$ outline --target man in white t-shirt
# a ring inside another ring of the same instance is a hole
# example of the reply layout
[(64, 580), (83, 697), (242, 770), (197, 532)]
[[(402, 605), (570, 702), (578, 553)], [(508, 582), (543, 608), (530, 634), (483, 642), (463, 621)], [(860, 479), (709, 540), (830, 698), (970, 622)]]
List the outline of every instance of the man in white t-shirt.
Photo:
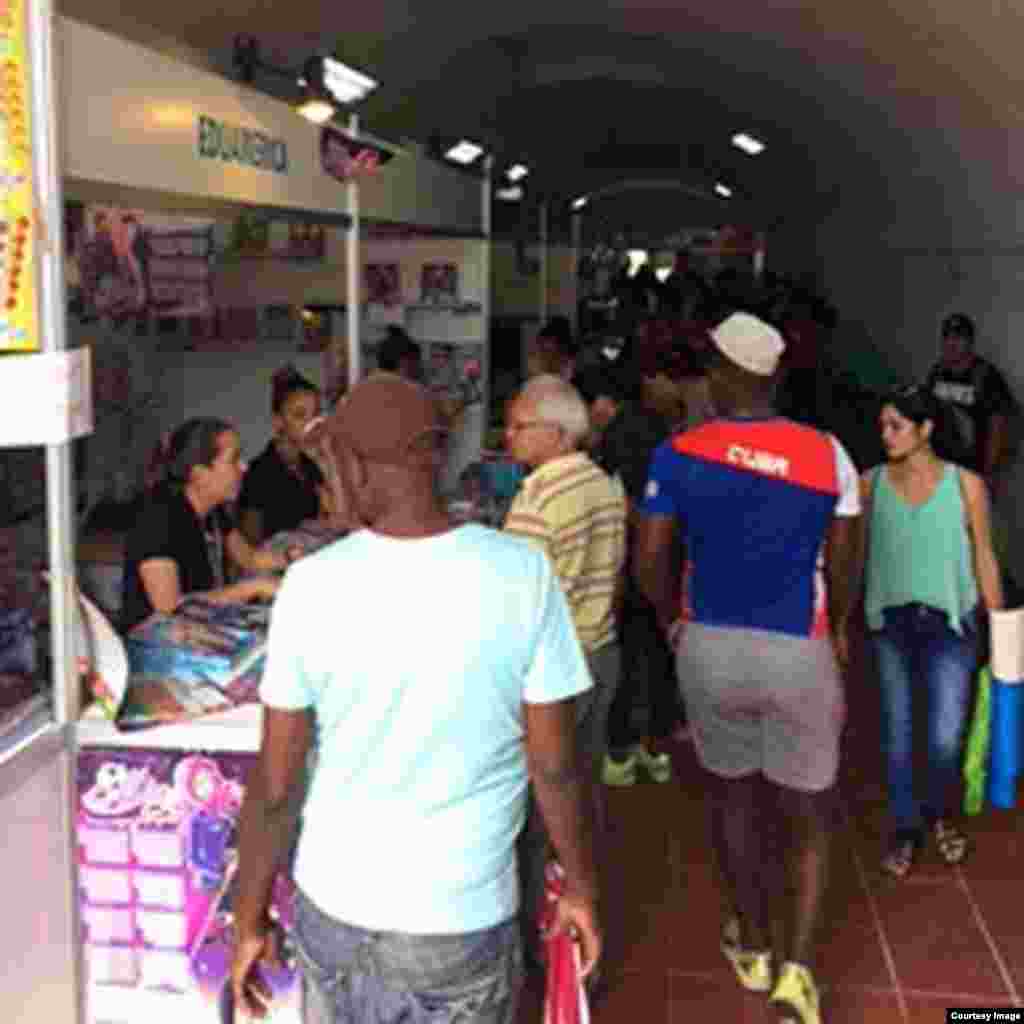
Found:
[(294, 870), (298, 890), (295, 935), (308, 996), (321, 1020), (419, 1024), (452, 1018), (474, 1024), (512, 1024), (521, 974), (515, 839), (523, 824), (530, 781), (569, 884), (559, 907), (560, 925), (579, 934), (585, 971), (593, 968), (601, 947), (587, 777), (574, 750), (575, 698), (593, 686), (565, 600), (544, 554), (529, 542), (470, 524), (453, 527), (436, 492), (444, 438), (436, 406), (423, 387), (392, 375), (379, 374), (359, 384), (324, 424), (325, 441), (365, 528), (290, 567), (274, 606), (261, 696), (265, 707), (262, 751), (250, 779), (240, 822), (239, 945), (232, 978), (239, 1008), (259, 1013), (262, 988), (253, 966), (271, 952), (267, 914), (270, 886), (292, 843), (307, 756), (316, 736), (317, 762), (306, 801)]

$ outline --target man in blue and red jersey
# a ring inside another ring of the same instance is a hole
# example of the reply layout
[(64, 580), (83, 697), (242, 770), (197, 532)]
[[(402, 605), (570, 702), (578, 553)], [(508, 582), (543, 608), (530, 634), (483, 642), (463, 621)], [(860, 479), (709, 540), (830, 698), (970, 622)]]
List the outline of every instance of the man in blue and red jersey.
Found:
[[(698, 756), (711, 778), (712, 841), (733, 911), (722, 931), (722, 949), (745, 989), (767, 993), (783, 1020), (820, 1024), (820, 1004), (813, 972), (814, 945), (823, 907), (840, 736), (845, 711), (840, 670), (847, 657), (846, 623), (855, 598), (857, 552), (855, 521), (860, 512), (856, 469), (834, 437), (779, 416), (773, 406), (776, 373), (785, 345), (777, 330), (755, 317), (740, 311), (711, 331), (709, 382), (718, 417), (658, 447), (651, 462), (634, 555), (634, 572), (676, 651), (676, 665)], [(679, 531), (686, 545), (688, 564), (681, 597), (668, 554)], [(771, 947), (772, 922), (789, 922), (790, 932), (776, 960)], [(787, 840), (785, 848), (775, 852), (768, 840), (773, 834)]]

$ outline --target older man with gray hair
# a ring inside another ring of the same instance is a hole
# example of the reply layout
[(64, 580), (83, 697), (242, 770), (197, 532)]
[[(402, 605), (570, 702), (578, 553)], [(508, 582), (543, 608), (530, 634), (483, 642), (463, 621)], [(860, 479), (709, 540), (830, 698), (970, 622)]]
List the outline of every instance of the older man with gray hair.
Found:
[[(595, 686), (578, 704), (577, 742), (582, 756), (588, 760), (599, 826), (603, 823), (597, 787), (606, 751), (608, 716), (620, 674), (621, 653), (616, 632), (616, 606), (620, 597), (626, 553), (627, 500), (621, 482), (610, 477), (580, 449), (590, 431), (589, 411), (574, 386), (554, 374), (533, 377), (509, 405), (506, 416), (506, 447), (513, 458), (530, 469), (506, 517), (505, 530), (528, 538), (544, 548), (564, 591)], [(520, 853), (526, 915), (534, 909), (539, 893), (545, 847), (543, 826), (536, 814), (531, 815)], [(535, 952), (527, 916), (528, 929), (524, 937), (528, 952)]]

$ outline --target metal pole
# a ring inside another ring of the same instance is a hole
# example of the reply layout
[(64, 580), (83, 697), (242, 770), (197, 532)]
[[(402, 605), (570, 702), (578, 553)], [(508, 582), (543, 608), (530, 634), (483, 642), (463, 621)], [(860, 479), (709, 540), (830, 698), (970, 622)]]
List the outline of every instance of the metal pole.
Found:
[(571, 221), (572, 251), (572, 273), (574, 302), (571, 317), (574, 335), (579, 331), (580, 285), (580, 266), (582, 246), (582, 215), (578, 212), (574, 212)]
[[(348, 384), (350, 392), (361, 377), (361, 349), (360, 345), (361, 309), (360, 218), (358, 185), (355, 178), (350, 178), (346, 188), (347, 209), (349, 224), (346, 230), (346, 295), (348, 362)], [(359, 119), (357, 113), (351, 113), (348, 128), (350, 136), (357, 138), (359, 130)]]
[(547, 320), (548, 300), (548, 203), (544, 200), (540, 205), (540, 233), (539, 276), (540, 284), (539, 307), (539, 317), (542, 326)]
[(491, 260), (492, 232), (493, 156), (487, 155), (484, 164), (484, 176), (481, 188), (481, 228), (483, 236), (481, 259), (481, 301), (483, 356), (481, 368), (481, 380), (484, 402), (480, 443), (482, 449), (486, 442), (490, 420), (492, 365), (491, 338), (490, 322), (492, 301)]
[[(71, 442), (47, 445), (45, 455), (50, 578), (51, 644), (55, 715), (67, 738), (63, 778), (62, 835), (66, 841), (65, 857), (68, 910), (73, 946), (72, 998), (77, 1020), (85, 1021), (84, 965), (81, 945), (77, 871), (74, 842), (75, 768), (76, 748), (74, 730), (80, 711), (75, 646), (76, 591), (72, 513), (73, 508)], [(32, 156), (34, 192), (37, 204), (36, 253), (40, 347), (46, 353), (66, 350), (66, 307), (63, 256), (63, 196), (58, 156), (57, 101), (53, 33), (55, 14), (53, 0), (28, 0), (26, 7), (27, 50), (31, 77)]]

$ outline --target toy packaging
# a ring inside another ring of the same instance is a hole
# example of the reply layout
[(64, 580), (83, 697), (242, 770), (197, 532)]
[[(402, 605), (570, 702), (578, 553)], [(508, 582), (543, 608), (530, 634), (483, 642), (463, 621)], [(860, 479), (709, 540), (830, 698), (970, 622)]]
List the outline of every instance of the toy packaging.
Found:
[(269, 607), (257, 605), (216, 605), (198, 598), (185, 599), (173, 615), (152, 615), (129, 633), (125, 643), (131, 673), (127, 696), (115, 720), (121, 729), (136, 729), (196, 717), (255, 701), (265, 660)]
[[(89, 989), (90, 1019), (119, 1024), (137, 1024), (142, 1005), (168, 1021), (186, 1013), (192, 1024), (228, 1024), (235, 1016), (229, 974), (233, 950), (233, 914), (237, 858), (237, 820), (253, 756), (97, 748), (80, 751), (77, 764), (78, 811), (77, 826), (80, 896)], [(299, 991), (289, 938), (293, 922), (293, 888), (283, 873), (277, 880), (271, 915), (280, 931), (284, 968), (263, 972), (275, 996), (269, 1019), (276, 1024), (299, 1024)]]

